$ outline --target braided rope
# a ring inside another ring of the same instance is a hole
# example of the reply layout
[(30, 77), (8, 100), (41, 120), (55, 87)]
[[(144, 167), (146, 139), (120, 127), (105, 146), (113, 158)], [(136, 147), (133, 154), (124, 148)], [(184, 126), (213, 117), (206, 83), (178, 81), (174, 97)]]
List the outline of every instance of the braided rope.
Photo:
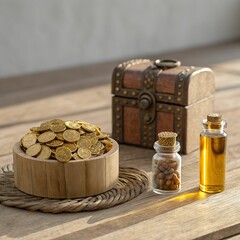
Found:
[(142, 170), (134, 168), (119, 168), (119, 180), (115, 187), (108, 191), (104, 193), (91, 197), (80, 198), (72, 199), (52, 199), (32, 196), (22, 192), (15, 187), (14, 182), (14, 176), (12, 163), (1, 168), (0, 169), (0, 203), (7, 206), (26, 209), (32, 211), (37, 211), (54, 213), (69, 212), (91, 211), (96, 210), (105, 209), (128, 201), (136, 197), (145, 191), (148, 187), (149, 181), (147, 173)]

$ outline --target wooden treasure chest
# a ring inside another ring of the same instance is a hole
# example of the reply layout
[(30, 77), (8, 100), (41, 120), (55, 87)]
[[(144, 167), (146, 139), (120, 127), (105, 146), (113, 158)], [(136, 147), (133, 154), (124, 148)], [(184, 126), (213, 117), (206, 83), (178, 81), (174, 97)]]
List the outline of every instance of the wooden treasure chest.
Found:
[(112, 136), (120, 143), (131, 144), (151, 148), (156, 140), (158, 132), (167, 131), (175, 131), (178, 135), (177, 140), (181, 143), (181, 153), (188, 153), (198, 148), (199, 144), (199, 135), (201, 131), (201, 121), (205, 116), (213, 111), (213, 96), (215, 89), (215, 83), (213, 71), (208, 68), (204, 68), (189, 66), (181, 66), (180, 62), (176, 60), (163, 60), (135, 59), (120, 64), (115, 67), (112, 77)]

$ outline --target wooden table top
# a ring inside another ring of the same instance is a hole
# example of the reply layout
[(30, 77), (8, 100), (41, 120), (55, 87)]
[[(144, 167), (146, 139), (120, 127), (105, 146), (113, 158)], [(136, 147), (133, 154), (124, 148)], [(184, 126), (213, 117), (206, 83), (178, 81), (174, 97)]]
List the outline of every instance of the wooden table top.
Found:
[[(154, 194), (150, 189), (131, 201), (109, 209), (92, 212), (53, 214), (38, 212), (32, 212), (0, 205), (0, 239), (12, 239), (17, 238), (28, 239), (120, 239), (217, 239), (225, 237), (238, 238), (240, 233), (240, 41), (203, 48), (166, 54), (161, 57), (172, 57), (180, 59), (184, 65), (191, 65), (211, 67), (215, 71), (216, 77), (215, 111), (222, 113), (228, 124), (227, 132), (228, 136), (226, 187), (224, 192), (217, 194), (206, 194), (198, 191), (199, 152), (198, 150), (182, 157), (182, 192), (172, 196), (162, 196)], [(71, 119), (83, 119), (101, 126), (106, 131), (111, 132), (111, 73), (117, 62), (107, 63), (48, 72), (0, 79), (0, 167), (12, 162), (12, 147), (30, 128), (45, 120), (54, 118)], [(124, 166), (141, 168), (151, 175), (151, 159), (154, 153), (154, 149), (145, 149), (124, 145), (120, 145), (120, 165)]]

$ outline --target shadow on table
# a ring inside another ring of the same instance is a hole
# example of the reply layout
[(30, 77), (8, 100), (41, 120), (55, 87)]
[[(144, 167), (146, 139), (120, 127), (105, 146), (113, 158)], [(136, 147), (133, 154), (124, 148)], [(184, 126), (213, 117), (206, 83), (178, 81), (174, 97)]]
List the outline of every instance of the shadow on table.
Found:
[[(93, 224), (106, 219), (117, 217), (115, 218), (93, 226), (71, 233), (62, 236), (55, 239), (78, 239), (81, 235), (81, 238), (87, 240), (106, 235), (123, 228), (134, 226), (134, 225), (147, 220), (153, 218), (182, 207), (191, 203), (202, 200), (208, 197), (208, 194), (199, 191), (197, 187), (185, 192), (181, 193), (173, 197), (171, 196), (160, 196), (155, 194), (150, 191), (144, 193), (135, 199), (119, 206), (116, 206), (110, 209), (104, 210), (99, 211), (99, 214), (95, 214), (89, 219), (88, 223)], [(142, 206), (140, 209), (140, 204)]]

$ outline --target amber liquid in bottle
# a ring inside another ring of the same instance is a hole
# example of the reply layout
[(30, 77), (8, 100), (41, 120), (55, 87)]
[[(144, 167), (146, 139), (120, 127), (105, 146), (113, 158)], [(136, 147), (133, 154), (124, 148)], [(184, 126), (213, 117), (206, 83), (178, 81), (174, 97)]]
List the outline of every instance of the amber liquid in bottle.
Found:
[(206, 135), (203, 132), (200, 136), (200, 188), (203, 192), (212, 193), (223, 192), (225, 185), (225, 177), (226, 155), (226, 141), (227, 137), (226, 133), (218, 134), (211, 136)]

